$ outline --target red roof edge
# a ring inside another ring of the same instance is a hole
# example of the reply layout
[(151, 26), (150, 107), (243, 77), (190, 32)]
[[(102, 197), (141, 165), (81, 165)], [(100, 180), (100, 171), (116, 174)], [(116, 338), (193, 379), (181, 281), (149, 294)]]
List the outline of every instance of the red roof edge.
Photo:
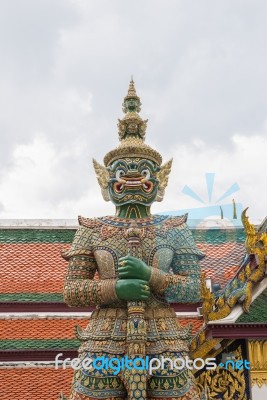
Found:
[(208, 325), (207, 330), (206, 337), (209, 338), (232, 339), (241, 338), (239, 339), (258, 338), (262, 337), (265, 338), (267, 337), (267, 324), (261, 323), (249, 324), (228, 324), (220, 325), (222, 324), (214, 325)]

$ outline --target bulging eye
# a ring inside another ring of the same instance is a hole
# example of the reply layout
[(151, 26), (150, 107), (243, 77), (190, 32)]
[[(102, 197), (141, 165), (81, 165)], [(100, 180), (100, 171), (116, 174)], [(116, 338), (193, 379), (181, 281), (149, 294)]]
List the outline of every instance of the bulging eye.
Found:
[(141, 171), (141, 175), (148, 180), (150, 177), (150, 171), (148, 169), (144, 169)]
[(120, 181), (125, 174), (125, 171), (121, 169), (120, 169), (116, 171), (116, 176), (115, 174), (117, 181)]

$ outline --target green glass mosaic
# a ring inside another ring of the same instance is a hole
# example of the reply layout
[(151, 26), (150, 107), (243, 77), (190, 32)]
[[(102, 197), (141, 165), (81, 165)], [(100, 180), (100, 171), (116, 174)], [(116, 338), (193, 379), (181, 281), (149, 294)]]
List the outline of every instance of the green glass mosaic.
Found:
[(254, 301), (250, 307), (250, 310), (248, 314), (244, 313), (239, 318), (236, 322), (239, 323), (253, 323), (251, 322), (258, 323), (263, 322), (267, 323), (267, 289), (265, 289), (265, 291), (258, 296)]
[[(72, 243), (76, 229), (11, 229), (0, 229), (0, 243)], [(220, 244), (228, 242), (244, 243), (246, 236), (243, 228), (240, 228), (231, 230), (217, 229), (204, 230), (192, 229), (193, 236), (196, 242), (204, 242), (212, 244)]]
[(245, 232), (243, 228), (240, 228), (236, 229), (227, 230), (223, 229), (217, 229), (201, 230), (193, 229), (191, 230), (196, 243), (206, 243), (215, 245), (219, 245), (221, 244), (230, 242), (243, 243), (245, 242), (246, 236)]
[(42, 302), (40, 303), (47, 302), (64, 302), (62, 293), (51, 293), (53, 294), (47, 293), (9, 293), (7, 294), (0, 294), (0, 302)]
[(74, 229), (13, 229), (0, 229), (0, 243), (9, 243), (7, 244), (14, 243), (72, 243), (76, 230)]
[(51, 339), (47, 340), (35, 339), (27, 339), (23, 340), (0, 340), (0, 350), (38, 350), (47, 349), (51, 350), (55, 349), (66, 350), (66, 349), (71, 350), (77, 350), (80, 344), (79, 340), (71, 339)]

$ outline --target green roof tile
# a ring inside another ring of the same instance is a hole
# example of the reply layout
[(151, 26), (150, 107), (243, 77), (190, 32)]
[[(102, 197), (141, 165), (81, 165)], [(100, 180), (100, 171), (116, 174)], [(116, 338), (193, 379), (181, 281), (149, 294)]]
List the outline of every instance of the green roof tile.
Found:
[(45, 243), (72, 243), (76, 230), (74, 229), (0, 229), (0, 243)]
[(0, 296), (0, 302), (63, 302), (63, 294), (61, 293), (10, 293), (4, 294), (6, 293), (1, 293)]
[(61, 339), (63, 340), (55, 339), (42, 340), (40, 339), (26, 339), (22, 340), (0, 340), (0, 350), (27, 350), (27, 349), (31, 350), (52, 349), (77, 350), (80, 344), (80, 341), (75, 339)]
[(203, 242), (211, 244), (221, 244), (230, 242), (243, 243), (245, 242), (246, 236), (245, 232), (243, 228), (240, 228), (236, 229), (210, 229), (206, 230), (200, 229), (193, 229), (191, 230), (194, 238), (196, 242), (203, 243)]
[(266, 322), (267, 324), (267, 289), (265, 289), (264, 292), (259, 295), (254, 301), (250, 307), (250, 309), (249, 314), (243, 313), (236, 322), (239, 323), (250, 323), (254, 322), (257, 323), (262, 322)]
[[(76, 229), (0, 229), (0, 243), (72, 243)], [(245, 241), (246, 236), (243, 228), (236, 229), (210, 229), (206, 230), (202, 229), (191, 229), (196, 242), (202, 243), (204, 242), (212, 244), (221, 244), (229, 242), (235, 242), (240, 243)]]

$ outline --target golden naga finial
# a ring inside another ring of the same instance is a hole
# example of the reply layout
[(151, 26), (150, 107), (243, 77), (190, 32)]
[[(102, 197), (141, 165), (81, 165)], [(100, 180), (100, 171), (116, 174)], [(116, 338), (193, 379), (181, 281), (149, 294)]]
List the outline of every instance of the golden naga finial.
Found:
[(247, 237), (246, 242), (246, 249), (248, 254), (252, 254), (257, 255), (258, 259), (258, 270), (265, 272), (265, 265), (267, 253), (267, 232), (256, 231), (255, 227), (249, 221), (247, 215), (246, 217), (246, 212), (248, 208), (246, 208), (242, 213), (242, 222), (246, 232)]
[(215, 300), (214, 295), (208, 287), (207, 287), (205, 279), (205, 275), (203, 272), (201, 275), (201, 285), (200, 285), (202, 304), (202, 310), (203, 318), (205, 322), (208, 322), (209, 318), (209, 313), (212, 312), (213, 309), (215, 304)]
[(241, 219), (246, 233), (246, 249), (248, 254), (250, 254), (253, 252), (252, 249), (255, 245), (255, 241), (257, 234), (256, 230), (254, 226), (254, 225), (249, 222), (249, 218), (246, 214), (248, 207), (245, 209), (244, 209), (241, 215)]

